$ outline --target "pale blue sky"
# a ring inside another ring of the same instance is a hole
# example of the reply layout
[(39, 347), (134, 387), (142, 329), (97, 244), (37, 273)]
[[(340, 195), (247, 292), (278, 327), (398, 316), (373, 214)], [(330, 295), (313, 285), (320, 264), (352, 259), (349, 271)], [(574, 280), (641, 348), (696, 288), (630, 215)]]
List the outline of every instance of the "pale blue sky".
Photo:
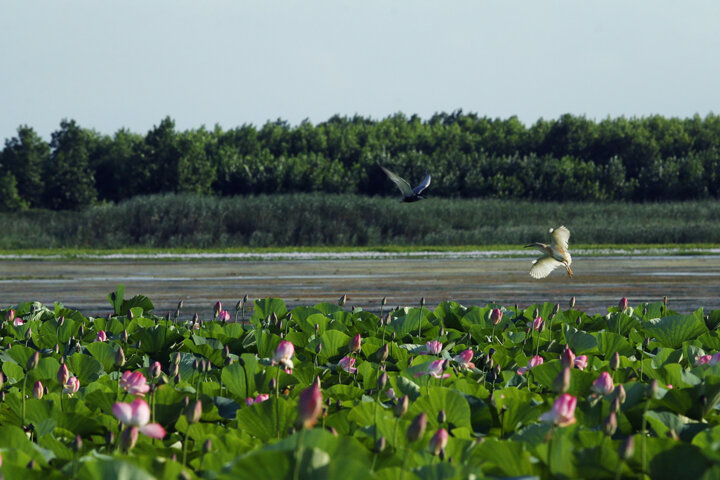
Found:
[(30, 124), (47, 140), (62, 118), (73, 118), (81, 125), (110, 135), (123, 126), (142, 134), (169, 114), (182, 130), (218, 124), (224, 128), (282, 118), (296, 124), (307, 117), (316, 124), (336, 114), (382, 118), (399, 111), (427, 118), (435, 112), (459, 109), (493, 117), (518, 116), (525, 124), (570, 112), (594, 118), (658, 114), (683, 117), (720, 111), (720, 1), (479, 1), (363, 0), (263, 1), (197, 0), (191, 1), (3, 0), (0, 4), (0, 141), (15, 135), (18, 124)]

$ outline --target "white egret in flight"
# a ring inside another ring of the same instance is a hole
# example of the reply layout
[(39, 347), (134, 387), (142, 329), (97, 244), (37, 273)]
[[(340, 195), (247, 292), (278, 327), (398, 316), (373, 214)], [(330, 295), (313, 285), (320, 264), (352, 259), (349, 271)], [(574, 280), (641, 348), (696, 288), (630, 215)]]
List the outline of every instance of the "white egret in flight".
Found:
[(431, 175), (428, 173), (422, 182), (412, 189), (411, 185), (406, 180), (394, 173), (381, 166), (380, 167), (385, 173), (399, 188), (403, 196), (402, 202), (416, 202), (425, 198), (420, 194), (429, 187), (431, 180)]
[(565, 226), (561, 226), (555, 229), (550, 228), (549, 232), (552, 236), (553, 240), (551, 245), (547, 245), (542, 243), (531, 243), (525, 247), (535, 247), (543, 253), (541, 257), (533, 261), (533, 265), (530, 271), (530, 275), (535, 278), (545, 278), (555, 269), (561, 265), (565, 267), (569, 276), (572, 277), (573, 273), (570, 267), (572, 260), (568, 250), (568, 242), (570, 235), (569, 231)]

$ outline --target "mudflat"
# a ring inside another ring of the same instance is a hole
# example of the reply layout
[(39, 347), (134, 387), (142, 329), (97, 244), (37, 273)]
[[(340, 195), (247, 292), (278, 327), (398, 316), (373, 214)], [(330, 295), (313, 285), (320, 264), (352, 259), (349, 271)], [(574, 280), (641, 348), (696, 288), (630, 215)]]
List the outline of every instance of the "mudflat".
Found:
[(688, 313), (702, 307), (707, 311), (720, 308), (720, 255), (701, 256), (626, 256), (578, 257), (573, 259), (574, 278), (569, 278), (563, 269), (558, 269), (545, 279), (535, 280), (528, 275), (531, 260), (527, 258), (455, 258), (451, 256), (426, 258), (247, 260), (218, 259), (166, 260), (139, 259), (87, 260), (0, 260), (0, 305), (5, 307), (28, 301), (39, 301), (48, 305), (56, 301), (90, 315), (102, 315), (111, 311), (106, 295), (120, 284), (125, 284), (127, 297), (142, 293), (152, 300), (159, 314), (174, 311), (179, 300), (184, 301), (183, 316), (199, 313), (203, 319), (212, 316), (212, 305), (220, 299), (233, 314), (235, 303), (246, 294), (251, 298), (274, 297), (282, 298), (290, 308), (300, 304), (335, 302), (344, 294), (348, 294), (348, 306), (358, 306), (371, 311), (379, 310), (381, 297), (388, 297), (388, 308), (400, 305), (417, 305), (422, 296), (430, 308), (445, 300), (453, 300), (467, 306), (485, 304), (493, 300), (509, 307), (517, 304), (521, 307), (547, 301), (565, 306), (572, 296), (576, 296), (576, 308), (591, 313), (604, 312), (625, 295), (632, 305), (647, 301), (659, 301), (667, 295), (670, 308), (682, 313)]

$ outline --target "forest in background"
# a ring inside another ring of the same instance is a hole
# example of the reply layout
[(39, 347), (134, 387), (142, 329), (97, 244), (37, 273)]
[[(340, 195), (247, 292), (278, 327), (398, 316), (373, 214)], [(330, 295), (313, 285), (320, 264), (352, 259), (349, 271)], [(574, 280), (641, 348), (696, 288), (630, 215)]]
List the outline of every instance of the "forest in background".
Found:
[(713, 114), (682, 119), (657, 116), (637, 118), (608, 118), (599, 122), (570, 114), (526, 126), (515, 117), (494, 119), (458, 111), (436, 114), (427, 120), (399, 113), (380, 120), (366, 118), (335, 116), (316, 125), (306, 121), (294, 126), (282, 120), (269, 121), (260, 127), (248, 124), (227, 130), (217, 127), (178, 131), (172, 118), (166, 117), (144, 135), (121, 129), (111, 136), (78, 125), (74, 120), (63, 120), (48, 143), (28, 125), (19, 126), (16, 136), (6, 139), (0, 155), (0, 211), (19, 211), (29, 209), (75, 210), (94, 205), (120, 202), (142, 194), (192, 193), (204, 196), (226, 196), (310, 192), (397, 196), (399, 192), (378, 167), (380, 163), (416, 184), (429, 171), (433, 176), (430, 197), (540, 200), (545, 201), (629, 201), (634, 202), (707, 199), (720, 198), (720, 116)]

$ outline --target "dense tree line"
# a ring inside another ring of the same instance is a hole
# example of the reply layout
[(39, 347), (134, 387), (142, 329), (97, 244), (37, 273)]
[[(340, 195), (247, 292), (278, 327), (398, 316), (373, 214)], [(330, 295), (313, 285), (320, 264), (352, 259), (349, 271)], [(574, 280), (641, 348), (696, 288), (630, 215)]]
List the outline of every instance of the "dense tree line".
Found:
[(397, 195), (394, 187), (377, 166), (382, 164), (414, 182), (430, 171), (433, 175), (430, 196), (558, 200), (615, 200), (642, 201), (720, 198), (720, 115), (681, 119), (658, 116), (593, 120), (567, 114), (555, 120), (540, 120), (527, 127), (516, 118), (496, 119), (458, 112), (436, 114), (427, 120), (398, 114), (380, 120), (335, 116), (315, 126), (306, 120), (295, 127), (280, 119), (258, 127), (247, 124), (226, 131), (221, 128), (178, 131), (169, 116), (144, 135), (121, 129), (111, 137), (79, 126), (74, 120), (63, 120), (48, 144), (30, 126), (20, 126), (15, 137), (6, 140), (0, 155), (0, 210), (20, 210), (28, 208), (75, 209), (100, 202), (117, 202), (140, 194), (167, 193), (192, 193), (221, 196), (291, 192), (359, 193), (365, 195)]

